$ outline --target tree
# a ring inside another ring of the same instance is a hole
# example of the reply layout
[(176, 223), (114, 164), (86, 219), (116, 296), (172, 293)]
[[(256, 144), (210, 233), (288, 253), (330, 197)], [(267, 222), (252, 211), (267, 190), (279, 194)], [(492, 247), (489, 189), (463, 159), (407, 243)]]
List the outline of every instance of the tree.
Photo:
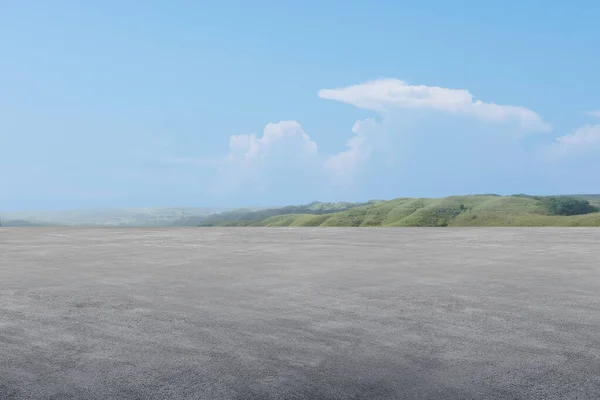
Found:
[(599, 210), (590, 204), (588, 200), (579, 199), (571, 197), (543, 197), (540, 202), (543, 208), (551, 215), (562, 215), (566, 216), (573, 215), (580, 215), (596, 212)]

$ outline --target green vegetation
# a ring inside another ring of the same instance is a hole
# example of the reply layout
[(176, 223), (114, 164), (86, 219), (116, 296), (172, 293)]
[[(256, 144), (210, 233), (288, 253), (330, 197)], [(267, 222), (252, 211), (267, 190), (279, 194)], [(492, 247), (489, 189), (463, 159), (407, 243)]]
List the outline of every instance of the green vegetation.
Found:
[[(314, 202), (306, 205), (296, 206), (288, 206), (277, 208), (264, 209), (255, 211), (247, 209), (240, 209), (212, 215), (205, 217), (199, 217), (183, 218), (175, 221), (174, 225), (181, 226), (251, 226), (259, 224), (263, 221), (280, 216), (286, 216), (285, 220), (290, 222), (289, 224), (295, 226), (299, 223), (313, 223), (306, 221), (306, 218), (300, 218), (300, 215), (308, 215), (309, 219), (315, 216), (334, 213), (358, 207), (377, 203), (377, 201), (359, 203), (350, 203), (346, 202), (332, 203)], [(294, 215), (301, 220), (294, 223), (288, 218)], [(273, 221), (276, 226), (282, 226), (280, 219), (276, 218)]]
[(542, 205), (550, 215), (565, 215), (563, 216), (581, 215), (598, 212), (598, 207), (591, 205), (588, 200), (569, 197), (547, 197), (540, 199)]
[(164, 208), (88, 210), (9, 213), (1, 214), (3, 226), (177, 226), (233, 226), (314, 227), (318, 226), (333, 227), (400, 227), (493, 226), (600, 226), (600, 195), (540, 196), (521, 194), (502, 196), (494, 194), (455, 196), (440, 198), (399, 198), (387, 201), (376, 200), (359, 203), (340, 202), (336, 203), (315, 202), (305, 205), (270, 208), (246, 208), (220, 212), (216, 209), (202, 208)]
[[(435, 199), (425, 198), (400, 198), (388, 201), (374, 201), (366, 203), (314, 203), (304, 206), (293, 206), (256, 211), (236, 211), (213, 215), (199, 220), (195, 226), (285, 226), (376, 227), (381, 226), (398, 227), (493, 226), (600, 226), (600, 214), (599, 210), (600, 196), (592, 195), (560, 196), (547, 197), (522, 195), (502, 196), (491, 194), (484, 195), (456, 196)], [(178, 221), (182, 224), (190, 221)]]

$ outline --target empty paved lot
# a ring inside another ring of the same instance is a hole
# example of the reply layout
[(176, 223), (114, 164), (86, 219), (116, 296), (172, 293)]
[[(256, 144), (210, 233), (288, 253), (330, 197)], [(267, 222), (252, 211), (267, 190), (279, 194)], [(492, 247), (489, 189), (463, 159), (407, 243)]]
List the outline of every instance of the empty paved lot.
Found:
[(0, 399), (109, 399), (519, 399), (600, 399), (600, 229), (72, 229), (0, 228)]

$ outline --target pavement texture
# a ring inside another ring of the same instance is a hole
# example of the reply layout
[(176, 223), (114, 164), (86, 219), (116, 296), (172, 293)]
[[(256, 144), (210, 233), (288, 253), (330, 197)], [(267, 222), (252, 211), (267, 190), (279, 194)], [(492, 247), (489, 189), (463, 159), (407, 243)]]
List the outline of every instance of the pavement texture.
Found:
[(0, 228), (0, 399), (234, 399), (600, 399), (600, 229), (446, 229), (340, 229), (198, 228), (156, 229)]

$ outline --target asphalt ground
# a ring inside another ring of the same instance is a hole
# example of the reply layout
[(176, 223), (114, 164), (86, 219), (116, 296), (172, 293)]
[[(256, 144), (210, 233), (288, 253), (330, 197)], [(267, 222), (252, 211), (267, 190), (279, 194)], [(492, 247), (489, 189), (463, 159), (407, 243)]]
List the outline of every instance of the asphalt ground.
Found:
[(600, 229), (523, 228), (519, 229), (384, 229), (376, 228), (232, 229), (198, 228), (154, 229), (0, 228), (0, 399), (392, 399), (600, 399)]

